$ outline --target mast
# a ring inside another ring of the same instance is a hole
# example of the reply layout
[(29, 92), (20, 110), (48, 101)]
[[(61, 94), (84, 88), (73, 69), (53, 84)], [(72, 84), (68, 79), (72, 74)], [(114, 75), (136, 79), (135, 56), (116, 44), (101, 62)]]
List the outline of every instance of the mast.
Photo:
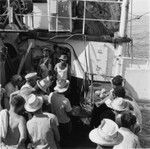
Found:
[[(127, 28), (128, 18), (129, 4), (129, 0), (123, 0), (122, 6), (121, 9), (121, 16), (119, 30), (119, 37), (124, 37), (126, 36)], [(120, 43), (117, 48), (115, 52), (116, 60), (115, 59), (116, 63), (114, 75), (122, 75), (123, 67), (123, 60), (122, 56), (123, 50), (125, 47), (125, 43)]]

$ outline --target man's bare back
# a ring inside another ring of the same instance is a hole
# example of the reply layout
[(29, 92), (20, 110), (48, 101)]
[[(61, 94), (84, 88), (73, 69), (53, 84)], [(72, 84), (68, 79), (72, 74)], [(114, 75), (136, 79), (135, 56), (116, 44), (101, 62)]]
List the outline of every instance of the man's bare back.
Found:
[(21, 142), (22, 140), (26, 138), (26, 124), (25, 119), (21, 116), (13, 112), (9, 111), (9, 122), (8, 129), (6, 137), (4, 141), (5, 145), (16, 147), (19, 145), (20, 147), (20, 145), (22, 146), (21, 148), (23, 148), (23, 146), (21, 144)]

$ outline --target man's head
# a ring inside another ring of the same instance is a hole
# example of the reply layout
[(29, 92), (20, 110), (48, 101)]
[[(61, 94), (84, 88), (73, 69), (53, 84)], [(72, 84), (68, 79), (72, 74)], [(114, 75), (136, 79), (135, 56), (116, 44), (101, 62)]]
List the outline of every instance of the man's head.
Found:
[(126, 128), (131, 129), (131, 126), (132, 128), (135, 124), (137, 120), (135, 115), (132, 114), (134, 113), (128, 111), (124, 112), (121, 116), (121, 126)]
[(16, 95), (12, 96), (12, 97), (10, 101), (10, 107), (13, 108), (14, 108), (14, 110), (17, 114), (21, 114), (22, 111), (23, 113), (25, 101), (23, 97), (19, 95)]
[(49, 48), (45, 47), (43, 50), (43, 56), (45, 57), (49, 57), (50, 52)]
[(113, 90), (113, 97), (115, 98), (120, 97), (125, 98), (125, 94), (126, 94), (124, 87), (120, 86), (116, 86)]
[(123, 84), (123, 77), (119, 75), (115, 76), (112, 80), (112, 84), (114, 88), (117, 86), (122, 86)]
[(33, 87), (36, 85), (37, 77), (37, 73), (35, 72), (31, 72), (33, 73), (28, 73), (25, 77), (26, 81)]
[(60, 62), (62, 63), (66, 63), (68, 59), (66, 54), (62, 54), (59, 58)]
[(21, 83), (22, 79), (23, 78), (19, 75), (17, 74), (13, 76), (12, 75), (11, 82), (15, 85), (19, 85)]

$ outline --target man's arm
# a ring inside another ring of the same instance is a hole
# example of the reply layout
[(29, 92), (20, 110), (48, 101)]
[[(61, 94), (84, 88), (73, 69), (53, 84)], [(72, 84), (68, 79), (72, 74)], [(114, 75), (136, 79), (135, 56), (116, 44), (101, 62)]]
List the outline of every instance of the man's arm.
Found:
[(24, 118), (22, 117), (20, 120), (18, 128), (19, 128), (20, 136), (18, 144), (18, 147), (20, 147), (24, 146), (24, 143), (26, 139), (27, 135), (26, 122)]
[(65, 103), (65, 110), (68, 116), (71, 116), (72, 114), (72, 110), (73, 112), (69, 99), (66, 98)]
[(50, 121), (51, 126), (54, 134), (54, 137), (57, 144), (60, 140), (60, 136), (59, 131), (57, 125), (58, 125), (56, 121), (57, 117), (55, 120), (55, 118), (51, 118)]

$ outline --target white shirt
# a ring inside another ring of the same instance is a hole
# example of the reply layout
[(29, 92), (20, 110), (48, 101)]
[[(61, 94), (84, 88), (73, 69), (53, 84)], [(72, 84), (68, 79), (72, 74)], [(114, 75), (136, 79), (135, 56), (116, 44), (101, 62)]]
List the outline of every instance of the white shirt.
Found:
[(27, 122), (27, 129), (29, 133), (29, 137), (30, 135), (32, 142), (32, 146), (33, 144), (34, 148), (39, 149), (57, 149), (55, 141), (55, 137), (53, 129), (53, 125), (58, 125), (58, 121), (55, 115), (54, 115), (50, 113), (44, 113), (38, 116), (33, 116), (33, 118)]
[(65, 65), (67, 66), (63, 69), (60, 68), (60, 63), (59, 63), (57, 64), (56, 64), (55, 68), (57, 72), (57, 78), (58, 80), (61, 79), (67, 80), (68, 76), (68, 65)]
[(114, 146), (113, 149), (135, 149), (140, 148), (140, 144), (139, 141), (138, 136), (137, 136), (132, 132), (128, 129), (123, 127), (122, 126), (119, 130), (119, 131), (123, 136), (123, 141), (119, 144)]
[(69, 113), (72, 109), (70, 102), (63, 94), (55, 93), (55, 92), (51, 94), (48, 96), (52, 96), (49, 98), (49, 102), (51, 103), (51, 107), (52, 113), (56, 115), (58, 119), (58, 122), (61, 123), (68, 123), (70, 120), (70, 118), (67, 114), (68, 111)]

